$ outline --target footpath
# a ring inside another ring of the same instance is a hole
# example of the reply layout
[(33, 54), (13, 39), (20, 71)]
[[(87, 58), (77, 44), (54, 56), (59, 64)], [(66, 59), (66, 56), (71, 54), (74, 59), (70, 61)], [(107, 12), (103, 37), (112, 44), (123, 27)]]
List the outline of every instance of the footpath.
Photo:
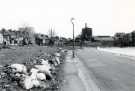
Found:
[(64, 81), (62, 86), (60, 90), (61, 91), (100, 91), (94, 82), (89, 75), (87, 71), (84, 66), (79, 59), (80, 58), (74, 57), (76, 58), (72, 58), (72, 51), (69, 51), (67, 56), (66, 59), (63, 70), (64, 74), (63, 72), (64, 76)]

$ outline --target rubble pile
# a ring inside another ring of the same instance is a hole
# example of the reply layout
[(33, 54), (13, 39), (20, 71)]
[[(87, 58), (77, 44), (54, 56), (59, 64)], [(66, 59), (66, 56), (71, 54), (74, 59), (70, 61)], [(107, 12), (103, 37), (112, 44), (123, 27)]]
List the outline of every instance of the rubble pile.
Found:
[(36, 55), (32, 57), (29, 58), (26, 62), (21, 64), (17, 63), (11, 64), (7, 64), (3, 66), (1, 64), (0, 69), (0, 89), (3, 91), (25, 91), (30, 90), (37, 91), (37, 89), (40, 89), (40, 91), (49, 89), (49, 90), (50, 91), (50, 89), (58, 88), (57, 86), (58, 82), (58, 80), (56, 78), (57, 73), (59, 69), (59, 65), (63, 62), (66, 51), (59, 48), (55, 53), (51, 54), (44, 53), (40, 53), (40, 55)]

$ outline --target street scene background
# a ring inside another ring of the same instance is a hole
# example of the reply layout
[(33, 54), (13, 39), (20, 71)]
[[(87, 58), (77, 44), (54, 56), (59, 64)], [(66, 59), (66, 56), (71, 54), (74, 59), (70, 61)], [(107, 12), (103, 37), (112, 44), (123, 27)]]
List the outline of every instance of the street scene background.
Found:
[(135, 1), (131, 0), (67, 0), (12, 0), (5, 0), (0, 2), (0, 68), (0, 91), (135, 91), (135, 24), (135, 11)]

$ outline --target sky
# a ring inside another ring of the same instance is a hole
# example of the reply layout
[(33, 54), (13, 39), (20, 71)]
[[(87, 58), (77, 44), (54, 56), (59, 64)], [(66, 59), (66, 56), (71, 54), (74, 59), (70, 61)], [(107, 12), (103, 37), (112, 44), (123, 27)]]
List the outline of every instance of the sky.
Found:
[(75, 18), (74, 22), (75, 26), (75, 35), (76, 35), (80, 34), (83, 27), (84, 27), (85, 23), (87, 23), (88, 27), (94, 28), (93, 29), (93, 35), (114, 35), (114, 33), (119, 32), (130, 32), (135, 29), (135, 0), (0, 0), (0, 29), (3, 28), (10, 29), (8, 28), (16, 29), (24, 25), (28, 25), (34, 27), (35, 32), (47, 34), (49, 29), (53, 28), (58, 36), (67, 37), (72, 37), (72, 24), (70, 20), (73, 16)]

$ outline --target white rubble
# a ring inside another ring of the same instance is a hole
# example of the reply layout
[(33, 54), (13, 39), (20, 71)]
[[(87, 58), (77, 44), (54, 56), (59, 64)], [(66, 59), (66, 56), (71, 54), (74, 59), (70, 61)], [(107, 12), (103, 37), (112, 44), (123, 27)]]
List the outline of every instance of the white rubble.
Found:
[[(43, 88), (47, 87), (47, 84), (45, 84), (46, 80), (50, 80), (51, 79), (52, 81), (52, 75), (55, 70), (55, 68), (59, 63), (60, 65), (60, 58), (61, 54), (59, 52), (55, 53), (55, 57), (54, 55), (52, 56), (48, 54), (48, 60), (47, 58), (43, 58), (39, 59), (41, 58), (33, 59), (29, 64), (29, 62), (25, 64), (26, 63), (22, 64), (16, 63), (6, 66), (6, 67), (11, 69), (12, 70), (6, 69), (6, 71), (4, 75), (7, 73), (11, 73), (10, 76), (11, 74), (13, 79), (14, 79), (18, 78), (16, 79), (19, 79), (17, 83), (22, 86), (26, 89), (29, 90), (33, 88), (34, 87), (43, 87)], [(1, 78), (2, 74), (2, 72), (0, 76)]]
[(49, 65), (48, 60), (40, 59), (42, 65)]
[(36, 75), (38, 80), (46, 80), (46, 77), (44, 73), (37, 73), (37, 75)]
[(42, 80), (46, 80), (46, 77), (44, 73), (39, 72), (40, 70), (33, 68), (31, 70), (32, 75), (31, 73), (31, 78), (36, 79)]
[(32, 67), (31, 72), (30, 78), (33, 79), (37, 79), (36, 74), (37, 76), (37, 72), (40, 70), (33, 68)]
[(30, 76), (26, 76), (26, 77), (23, 82), (25, 90), (26, 89), (30, 89), (34, 87), (40, 87), (40, 83), (36, 78), (34, 79)]
[(59, 57), (56, 56), (55, 58), (58, 66), (59, 63), (60, 65), (60, 61)]
[(32, 79), (28, 76), (27, 75), (23, 82), (23, 84), (25, 88), (25, 89), (29, 89), (33, 88), (33, 84)]
[(40, 71), (38, 69), (32, 68), (31, 71), (31, 75), (29, 76), (26, 75), (23, 82), (24, 86), (24, 88), (29, 89), (33, 88), (34, 87), (41, 87), (42, 85), (40, 82), (40, 80), (46, 80), (46, 77), (44, 73), (37, 73)]
[(60, 53), (55, 53), (55, 55), (56, 57), (60, 57)]
[(51, 76), (51, 72), (50, 71), (51, 67), (46, 65), (35, 65), (36, 68), (41, 72), (43, 72), (47, 75)]
[(11, 64), (10, 67), (14, 70), (12, 71), (18, 72), (27, 73), (27, 69), (25, 65), (21, 64), (14, 63), (16, 64)]

